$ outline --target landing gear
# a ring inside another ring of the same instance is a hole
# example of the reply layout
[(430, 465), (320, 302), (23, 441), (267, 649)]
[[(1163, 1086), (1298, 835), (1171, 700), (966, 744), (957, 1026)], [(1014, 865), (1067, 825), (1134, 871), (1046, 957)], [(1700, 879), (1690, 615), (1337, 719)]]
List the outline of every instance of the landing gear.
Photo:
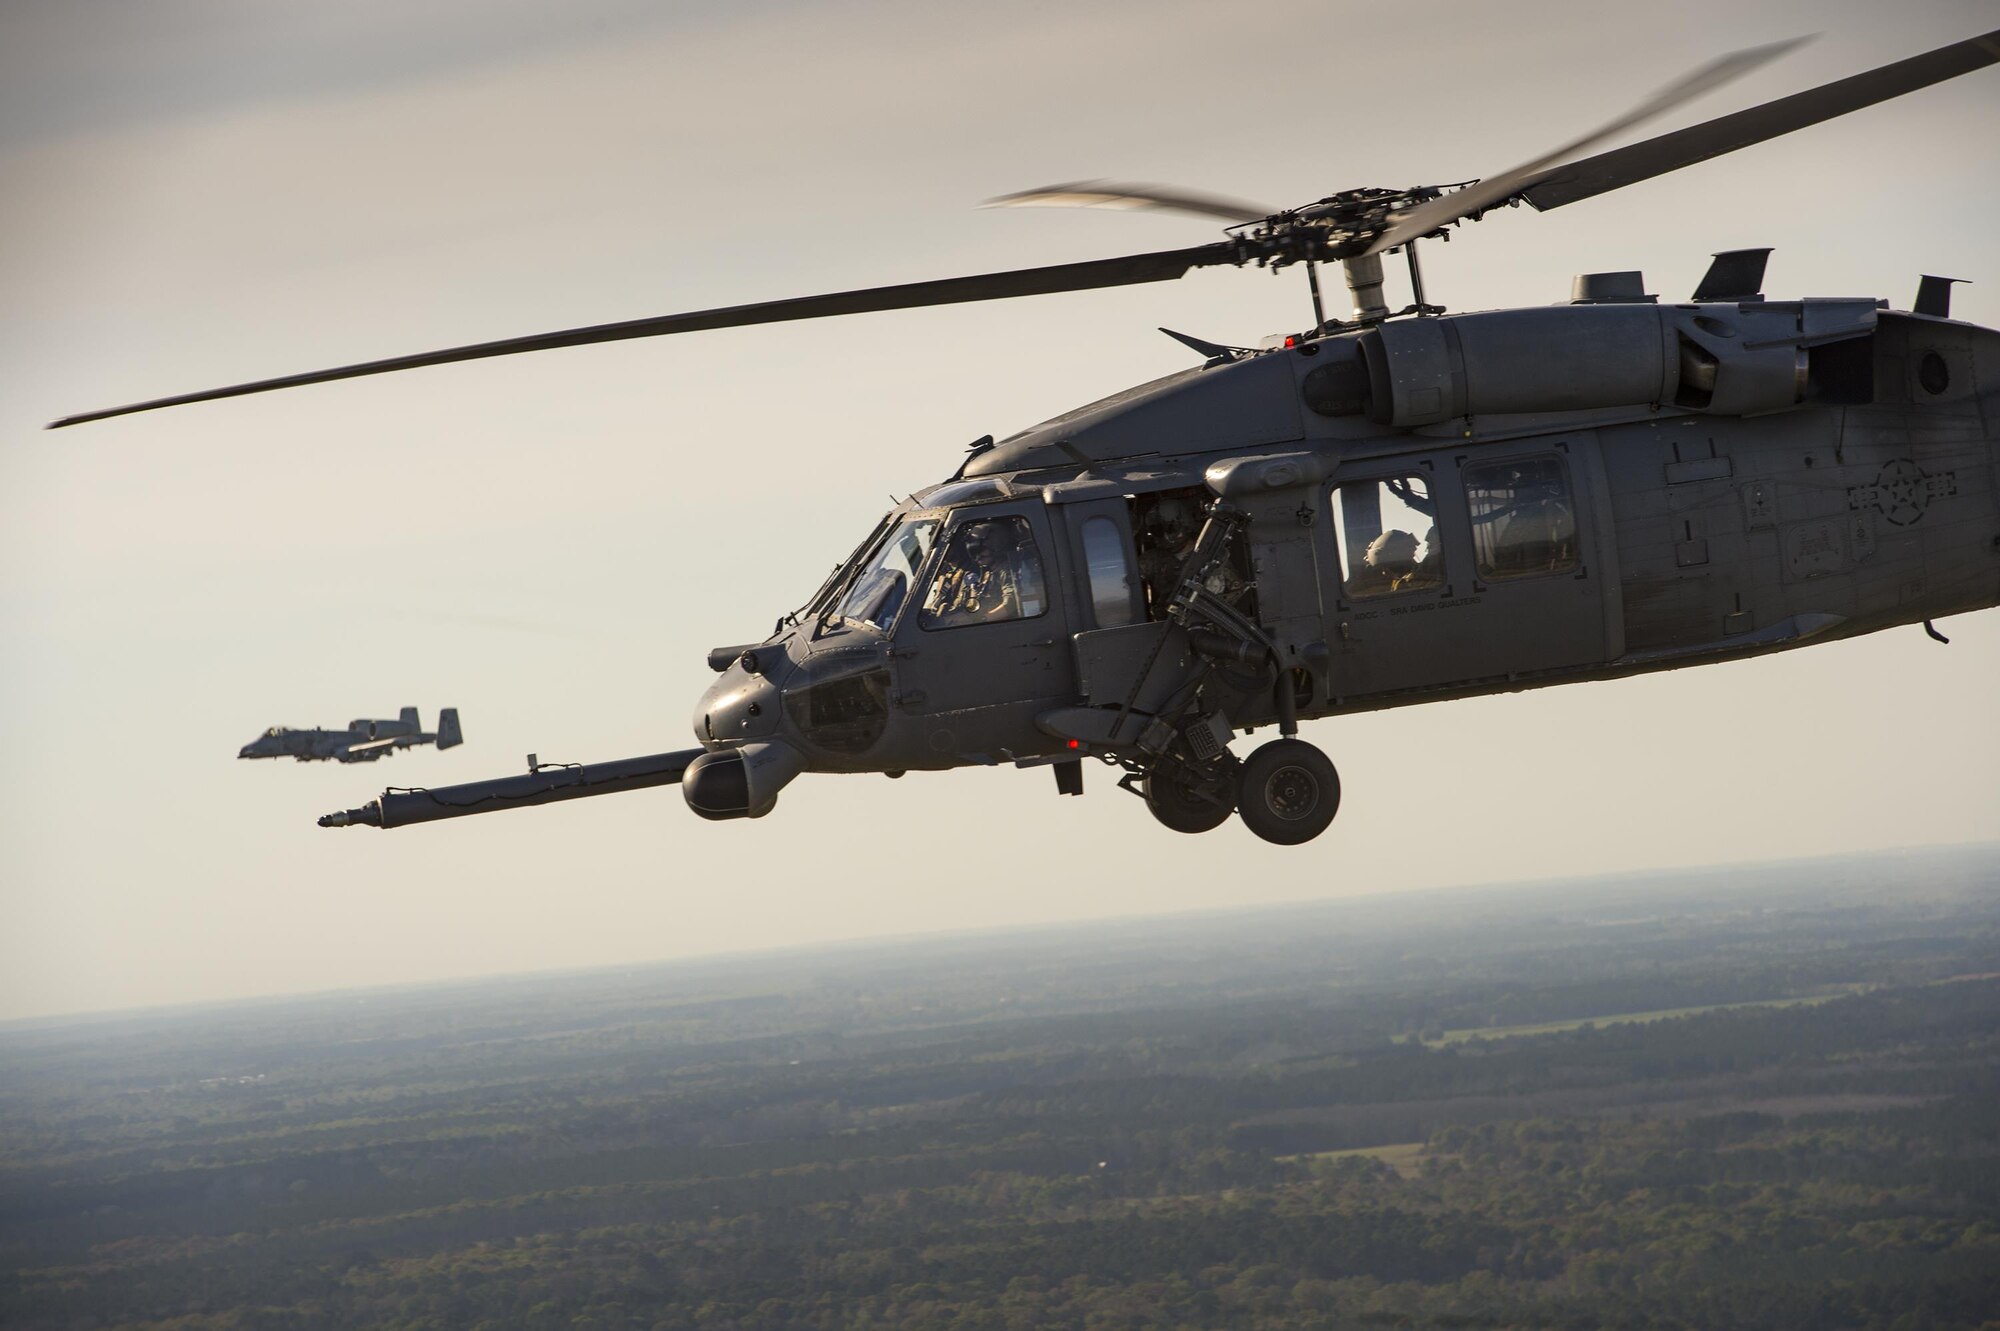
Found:
[(1281, 738), (1262, 745), (1241, 765), (1237, 786), (1238, 812), (1251, 831), (1264, 840), (1280, 845), (1294, 845), (1309, 841), (1324, 831), (1334, 818), (1340, 802), (1340, 783), (1333, 763), (1317, 747), (1296, 738)]
[(1233, 811), (1241, 764), (1226, 751), (1217, 759), (1199, 764), (1176, 749), (1160, 761), (1145, 778), (1143, 790), (1148, 809), (1161, 824), (1175, 831), (1190, 834), (1210, 831), (1224, 823)]

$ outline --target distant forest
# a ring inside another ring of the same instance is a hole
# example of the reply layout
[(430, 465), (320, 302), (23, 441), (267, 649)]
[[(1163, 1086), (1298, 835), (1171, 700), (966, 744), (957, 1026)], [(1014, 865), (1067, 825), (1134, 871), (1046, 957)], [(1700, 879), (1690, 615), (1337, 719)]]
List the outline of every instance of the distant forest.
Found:
[(151, 1013), (0, 1025), (0, 1326), (11, 1328), (598, 1328), (887, 1328), (950, 1331), (1352, 1327), (2000, 1330), (2000, 849), (1990, 847), (1377, 899)]

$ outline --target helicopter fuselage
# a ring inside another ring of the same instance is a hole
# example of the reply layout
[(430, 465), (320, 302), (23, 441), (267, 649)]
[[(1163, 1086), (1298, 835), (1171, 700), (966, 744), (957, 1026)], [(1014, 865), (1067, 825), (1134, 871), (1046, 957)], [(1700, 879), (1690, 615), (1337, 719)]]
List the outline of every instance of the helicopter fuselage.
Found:
[[(982, 764), (1067, 765), (1092, 755), (1141, 773), (1171, 753), (1205, 752), (1252, 727), (1450, 698), (1629, 675), (1789, 649), (2000, 604), (2000, 333), (1948, 319), (1884, 311), (1874, 300), (1754, 301), (1666, 306), (1634, 301), (1412, 320), (1223, 358), (1057, 419), (975, 453), (954, 479), (914, 496), (795, 620), (755, 648), (718, 651), (722, 675), (699, 704), (688, 800), (707, 817), (760, 816), (798, 771), (900, 771)], [(941, 598), (961, 536), (1002, 533), (1017, 601), (1000, 615), (953, 619)], [(1228, 544), (1204, 569), (1184, 569), (1200, 512), (1230, 514)], [(901, 538), (912, 542), (883, 581), (882, 551)]]

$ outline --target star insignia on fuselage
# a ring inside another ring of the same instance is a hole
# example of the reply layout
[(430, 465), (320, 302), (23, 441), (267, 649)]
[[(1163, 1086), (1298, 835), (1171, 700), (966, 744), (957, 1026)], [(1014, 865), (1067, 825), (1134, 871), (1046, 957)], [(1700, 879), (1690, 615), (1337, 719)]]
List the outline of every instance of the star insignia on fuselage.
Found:
[(1907, 526), (1920, 520), (1933, 500), (1957, 495), (1955, 471), (1931, 475), (1910, 459), (1896, 459), (1884, 465), (1873, 484), (1848, 488), (1849, 510), (1877, 509), (1892, 525)]

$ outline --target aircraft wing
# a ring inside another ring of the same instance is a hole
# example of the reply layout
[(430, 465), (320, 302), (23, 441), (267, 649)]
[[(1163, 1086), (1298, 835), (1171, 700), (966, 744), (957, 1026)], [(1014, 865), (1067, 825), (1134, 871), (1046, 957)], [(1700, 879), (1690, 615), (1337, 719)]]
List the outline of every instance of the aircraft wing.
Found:
[(335, 755), (343, 762), (373, 761), (390, 752), (398, 745), (398, 740), (395, 736), (378, 740), (359, 742), (345, 746)]

